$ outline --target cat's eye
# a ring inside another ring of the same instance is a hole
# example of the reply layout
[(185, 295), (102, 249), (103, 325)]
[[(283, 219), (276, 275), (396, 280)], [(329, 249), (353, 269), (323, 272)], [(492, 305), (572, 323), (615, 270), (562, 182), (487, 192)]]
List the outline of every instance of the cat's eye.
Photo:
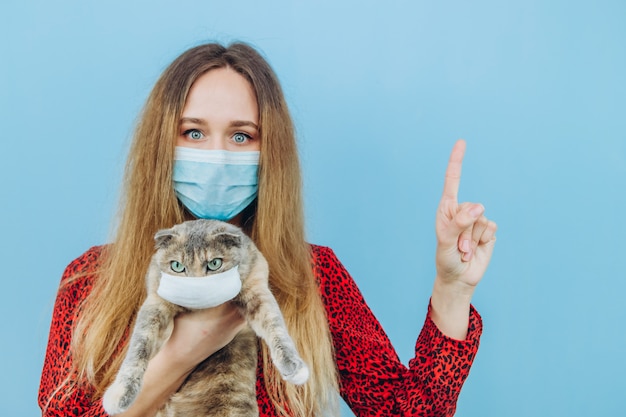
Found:
[(222, 259), (220, 258), (215, 258), (213, 259), (207, 263), (207, 269), (211, 271), (214, 271), (218, 269), (222, 266)]
[(171, 269), (175, 272), (180, 273), (185, 271), (185, 266), (181, 263), (177, 261), (171, 261), (170, 264)]

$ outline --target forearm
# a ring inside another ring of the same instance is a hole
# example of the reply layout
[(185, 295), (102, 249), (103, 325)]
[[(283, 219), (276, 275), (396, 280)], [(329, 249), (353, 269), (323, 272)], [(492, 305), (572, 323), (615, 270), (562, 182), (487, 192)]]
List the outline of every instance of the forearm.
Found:
[(150, 361), (146, 370), (141, 390), (133, 403), (129, 409), (123, 413), (117, 415), (120, 417), (152, 417), (179, 388), (191, 371), (191, 369), (186, 369), (184, 365), (173, 362), (169, 359), (166, 351), (162, 348)]
[(152, 417), (182, 385), (186, 378), (200, 362), (210, 356), (230, 342), (246, 323), (235, 307), (229, 303), (218, 307), (182, 314), (176, 317), (173, 332), (157, 353), (150, 361), (144, 375), (143, 385), (140, 392), (130, 408), (118, 416), (123, 417)]
[(454, 339), (463, 340), (467, 337), (471, 301), (475, 287), (467, 284), (457, 282), (449, 283), (438, 277), (434, 281), (433, 291), (431, 299), (431, 319), (443, 334)]

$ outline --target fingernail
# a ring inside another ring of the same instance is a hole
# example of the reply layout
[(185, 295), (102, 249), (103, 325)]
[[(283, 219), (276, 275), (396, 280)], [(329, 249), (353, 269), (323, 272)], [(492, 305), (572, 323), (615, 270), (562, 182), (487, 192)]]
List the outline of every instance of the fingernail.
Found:
[(470, 250), (470, 244), (469, 240), (463, 240), (461, 243), (461, 251), (465, 253), (468, 253)]

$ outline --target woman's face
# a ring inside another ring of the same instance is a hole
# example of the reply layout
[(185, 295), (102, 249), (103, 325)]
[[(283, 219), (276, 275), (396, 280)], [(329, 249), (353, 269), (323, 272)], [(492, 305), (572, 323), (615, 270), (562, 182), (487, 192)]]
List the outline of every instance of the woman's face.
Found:
[(176, 142), (177, 146), (196, 148), (210, 150), (246, 151), (260, 151), (259, 116), (256, 95), (248, 81), (235, 71), (229, 68), (220, 68), (209, 71), (198, 78), (191, 87), (182, 114), (179, 124), (179, 135)]

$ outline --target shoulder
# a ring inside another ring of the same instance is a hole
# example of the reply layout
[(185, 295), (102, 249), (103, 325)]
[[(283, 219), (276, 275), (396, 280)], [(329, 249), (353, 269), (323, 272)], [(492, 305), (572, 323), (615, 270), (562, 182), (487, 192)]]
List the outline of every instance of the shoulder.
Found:
[(89, 295), (93, 287), (94, 278), (98, 272), (103, 252), (107, 246), (95, 246), (90, 248), (71, 262), (65, 269), (57, 292), (51, 328), (51, 334), (59, 334), (66, 328), (66, 324), (72, 322), (79, 307)]
[(324, 284), (326, 281), (336, 279), (341, 277), (345, 278), (349, 277), (345, 268), (341, 263), (332, 249), (325, 246), (313, 245), (312, 243), (311, 248), (314, 271), (316, 278), (320, 284)]
[(72, 299), (81, 299), (87, 295), (91, 290), (93, 283), (94, 276), (98, 273), (103, 258), (103, 254), (107, 248), (106, 244), (101, 246), (94, 246), (90, 248), (67, 265), (62, 276), (58, 293), (58, 297), (69, 297)]
[(352, 277), (331, 248), (325, 246), (311, 245), (313, 261), (314, 274), (323, 297), (327, 303), (333, 298), (338, 297), (345, 300), (348, 299), (361, 302), (362, 296), (358, 288), (356, 283)]
[(312, 244), (310, 245), (313, 257), (314, 264), (317, 266), (320, 265), (324, 265), (330, 263), (335, 263), (339, 262), (333, 250), (329, 247)]
[[(341, 335), (345, 335), (350, 338), (357, 337), (361, 343), (365, 343), (362, 337), (367, 334), (366, 338), (384, 341), (386, 337), (381, 327), (364, 298), (357, 284), (350, 274), (340, 261), (331, 248), (323, 246), (311, 245), (314, 267), (314, 273), (319, 287), (320, 295), (325, 306), (330, 329), (334, 336), (340, 338), (336, 340), (336, 346), (344, 342)], [(342, 348), (343, 353), (347, 352)]]
[(90, 275), (97, 271), (97, 270), (100, 265), (103, 251), (105, 250), (106, 246), (103, 245), (99, 246), (94, 246), (90, 248), (81, 255), (75, 259), (67, 266), (63, 275), (63, 281), (71, 280), (74, 277), (81, 275)]

